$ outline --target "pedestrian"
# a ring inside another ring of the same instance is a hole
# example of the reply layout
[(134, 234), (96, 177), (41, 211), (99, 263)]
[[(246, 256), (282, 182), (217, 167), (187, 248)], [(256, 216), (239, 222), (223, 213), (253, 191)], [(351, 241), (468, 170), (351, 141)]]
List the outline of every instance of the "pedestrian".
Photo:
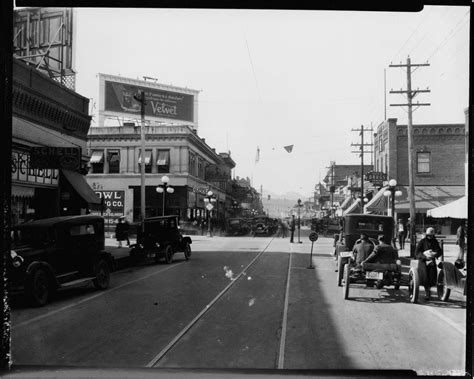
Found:
[(118, 221), (115, 232), (116, 239), (118, 242), (118, 247), (121, 248), (122, 246), (122, 241), (127, 241), (127, 246), (130, 246), (130, 243), (128, 235), (130, 227), (129, 223), (128, 222), (125, 218), (125, 216), (121, 216)]
[(431, 287), (436, 285), (437, 281), (437, 272), (436, 263), (435, 259), (440, 257), (442, 253), (439, 243), (435, 237), (435, 231), (433, 227), (428, 227), (426, 230), (425, 237), (420, 240), (416, 247), (415, 254), (415, 258), (419, 260), (419, 265), (425, 265), (427, 274), (426, 282), (425, 284), (426, 300), (430, 300), (431, 296)]
[(457, 230), (456, 237), (456, 244), (458, 245), (459, 249), (457, 260), (463, 262), (464, 262), (464, 257), (466, 246), (466, 235), (467, 221), (466, 219), (465, 224), (466, 225), (462, 224), (460, 225)]
[(407, 233), (406, 237), (407, 241), (409, 238), (411, 242), (411, 218), (408, 218), (407, 225), (406, 223)]
[(356, 268), (361, 268), (361, 263), (367, 259), (369, 255), (373, 252), (374, 248), (374, 244), (368, 240), (368, 234), (362, 233), (360, 235), (360, 240), (356, 241), (353, 249), (352, 256), (356, 264)]
[(282, 238), (286, 238), (287, 236), (288, 230), (288, 226), (286, 220), (282, 220), (281, 224), (282, 228)]
[(290, 227), (291, 234), (290, 237), (290, 243), (294, 243), (294, 239), (295, 225), (295, 215), (292, 215), (292, 219)]
[(406, 235), (406, 226), (402, 219), (400, 219), (398, 220), (397, 229), (398, 239), (401, 251), (402, 250), (404, 250)]

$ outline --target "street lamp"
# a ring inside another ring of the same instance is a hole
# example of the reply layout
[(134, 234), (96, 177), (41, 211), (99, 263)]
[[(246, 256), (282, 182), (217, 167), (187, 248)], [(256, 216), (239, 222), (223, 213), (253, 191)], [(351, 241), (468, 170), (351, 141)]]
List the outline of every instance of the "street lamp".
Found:
[[(395, 212), (395, 197), (398, 197), (402, 195), (401, 191), (396, 189), (397, 182), (395, 179), (391, 179), (388, 183), (388, 188), (384, 192), (384, 196), (388, 197), (386, 198), (391, 198), (391, 214), (394, 220), (394, 225), (396, 225)], [(395, 246), (395, 231), (394, 233), (393, 243)]]
[(167, 191), (170, 195), (171, 194), (174, 192), (174, 188), (168, 185), (169, 179), (169, 177), (168, 176), (164, 176), (161, 178), (162, 184), (157, 186), (156, 190), (158, 193), (162, 193), (163, 195), (163, 207), (162, 214), (164, 217), (165, 213), (165, 194)]
[(362, 199), (362, 197), (361, 195), (358, 199), (357, 197), (357, 201), (360, 205), (361, 204), (362, 209), (362, 213), (365, 213), (364, 210), (365, 205), (367, 204), (369, 200), (368, 199), (365, 195)]
[(300, 203), (302, 203), (301, 199), (299, 199), (297, 200), (298, 206), (298, 243), (303, 243), (300, 240), (300, 211), (302, 204)]
[(216, 201), (216, 197), (210, 189), (205, 197), (204, 195), (204, 202), (208, 203), (207, 204), (206, 206), (208, 214), (208, 237), (212, 237), (211, 232), (211, 211), (213, 208), (212, 202), (213, 203), (217, 202)]

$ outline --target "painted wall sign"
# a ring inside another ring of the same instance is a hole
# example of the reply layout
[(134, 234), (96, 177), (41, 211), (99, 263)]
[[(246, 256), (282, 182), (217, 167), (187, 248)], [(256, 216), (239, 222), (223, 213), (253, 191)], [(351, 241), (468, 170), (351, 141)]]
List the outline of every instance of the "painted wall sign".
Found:
[(140, 116), (140, 103), (134, 99), (134, 95), (139, 94), (139, 91), (144, 91), (146, 100), (145, 111), (145, 116), (156, 117), (194, 122), (194, 97), (193, 95), (170, 91), (127, 84), (113, 81), (105, 80), (105, 102), (104, 111), (127, 113)]
[(34, 183), (45, 185), (53, 186), (57, 187), (58, 184), (59, 170), (55, 169), (33, 168), (30, 163), (31, 159), (28, 152), (12, 151), (12, 164), (11, 168), (12, 174), (12, 180), (21, 182)]
[(61, 168), (71, 170), (75, 170), (80, 168), (81, 158), (81, 147), (64, 147), (42, 146), (40, 147), (30, 147), (30, 153), (31, 167), (40, 169), (51, 168)]
[[(103, 215), (105, 222), (105, 232), (114, 233), (116, 225), (120, 217), (124, 216), (125, 202), (125, 191), (95, 191), (99, 198), (103, 199), (104, 207)], [(91, 211), (92, 215), (93, 214), (101, 215), (101, 211)]]

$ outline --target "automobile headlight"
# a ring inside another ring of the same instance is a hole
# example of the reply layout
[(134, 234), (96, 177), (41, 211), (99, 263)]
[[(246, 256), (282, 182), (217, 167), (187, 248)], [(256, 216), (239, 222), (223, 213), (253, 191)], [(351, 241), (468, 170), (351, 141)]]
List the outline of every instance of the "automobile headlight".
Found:
[(401, 260), (397, 259), (396, 262), (397, 265), (401, 266), (402, 262), (401, 264)]
[(13, 250), (12, 249), (10, 254), (12, 259), (12, 263), (13, 267), (17, 268), (20, 267), (24, 260), (21, 256), (16, 253), (17, 252)]

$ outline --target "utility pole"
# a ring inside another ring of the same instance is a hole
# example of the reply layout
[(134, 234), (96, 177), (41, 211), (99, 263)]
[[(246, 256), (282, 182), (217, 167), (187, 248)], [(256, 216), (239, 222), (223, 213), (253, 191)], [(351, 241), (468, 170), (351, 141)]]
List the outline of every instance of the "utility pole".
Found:
[(144, 234), (145, 225), (144, 221), (145, 217), (145, 107), (146, 103), (144, 91), (140, 91), (140, 95), (134, 95), (135, 100), (140, 103), (141, 107), (141, 125), (140, 129), (141, 137), (141, 161), (140, 165), (141, 171), (141, 197), (140, 195), (141, 203), (141, 217), (142, 231)]
[(408, 193), (410, 206), (410, 257), (414, 257), (416, 246), (416, 230), (415, 226), (416, 222), (415, 196), (414, 175), (414, 136), (412, 120), (413, 105), (418, 106), (415, 110), (420, 106), (429, 106), (429, 103), (419, 103), (413, 104), (412, 99), (419, 93), (427, 93), (431, 91), (427, 88), (426, 90), (412, 90), (411, 81), (411, 77), (412, 67), (416, 67), (414, 71), (419, 67), (424, 66), (429, 66), (429, 63), (417, 64), (412, 64), (409, 56), (408, 55), (406, 64), (402, 64), (396, 65), (390, 64), (389, 67), (407, 67), (407, 90), (393, 91), (392, 89), (389, 93), (402, 94), (407, 94), (407, 104), (390, 104), (390, 106), (408, 106), (408, 159), (409, 189)]
[(361, 138), (361, 143), (359, 144), (351, 144), (351, 146), (359, 146), (359, 151), (352, 151), (352, 153), (358, 153), (360, 158), (361, 158), (361, 190), (362, 210), (364, 207), (363, 203), (364, 193), (364, 153), (372, 153), (372, 151), (366, 151), (364, 147), (367, 146), (373, 146), (373, 143), (364, 143), (364, 132), (369, 131), (373, 132), (372, 125), (370, 129), (363, 129), (365, 128), (362, 124), (360, 129), (352, 129), (352, 131), (357, 131), (361, 132), (359, 134)]
[(331, 170), (330, 173), (331, 173), (330, 176), (331, 181), (330, 182), (330, 214), (332, 218), (333, 212), (333, 195), (335, 191), (335, 185), (334, 181), (335, 173), (334, 175), (335, 165), (335, 161), (331, 161), (330, 163), (330, 167), (326, 167), (326, 168)]

